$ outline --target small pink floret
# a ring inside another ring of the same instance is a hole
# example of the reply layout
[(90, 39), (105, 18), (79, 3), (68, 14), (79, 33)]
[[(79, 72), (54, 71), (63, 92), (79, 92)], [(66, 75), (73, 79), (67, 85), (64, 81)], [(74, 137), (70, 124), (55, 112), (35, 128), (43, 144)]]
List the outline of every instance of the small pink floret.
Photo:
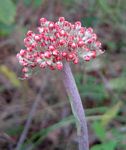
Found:
[(58, 62), (56, 63), (56, 67), (58, 70), (62, 70), (63, 66), (64, 65), (60, 62)]

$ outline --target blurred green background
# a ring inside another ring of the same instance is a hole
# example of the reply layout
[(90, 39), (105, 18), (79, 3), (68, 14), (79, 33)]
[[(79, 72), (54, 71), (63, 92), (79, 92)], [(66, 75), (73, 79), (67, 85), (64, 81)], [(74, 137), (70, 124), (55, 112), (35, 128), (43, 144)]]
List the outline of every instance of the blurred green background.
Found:
[[(103, 44), (103, 49), (107, 50), (103, 55), (89, 62), (83, 62), (77, 65), (71, 65), (79, 90), (86, 113), (88, 123), (90, 147), (91, 150), (126, 150), (126, 70), (126, 0), (0, 0), (0, 150), (10, 150), (14, 149), (23, 130), (31, 108), (37, 99), (40, 99), (37, 109), (32, 122), (26, 139), (24, 143), (25, 149), (42, 150), (76, 150), (77, 148), (76, 129), (69, 102), (62, 84), (61, 74), (58, 71), (42, 70), (40, 74), (35, 76), (28, 80), (20, 80), (21, 74), (21, 68), (15, 56), (23, 46), (23, 40), (28, 29), (35, 31), (40, 17), (45, 17), (48, 19), (56, 21), (59, 16), (63, 16), (70, 22), (81, 21), (83, 26), (93, 27), (99, 38)], [(28, 147), (32, 145), (31, 149)]]

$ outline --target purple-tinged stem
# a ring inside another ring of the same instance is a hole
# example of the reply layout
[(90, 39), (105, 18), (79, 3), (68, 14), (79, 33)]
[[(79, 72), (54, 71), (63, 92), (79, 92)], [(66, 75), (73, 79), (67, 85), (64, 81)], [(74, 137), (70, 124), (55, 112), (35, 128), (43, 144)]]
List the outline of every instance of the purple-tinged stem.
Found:
[(77, 129), (77, 133), (79, 146), (79, 150), (89, 150), (88, 132), (87, 128), (87, 124), (84, 110), (81, 100), (76, 84), (68, 62), (64, 62), (63, 66), (64, 66), (62, 71), (62, 75), (63, 81), (65, 87), (70, 100), (71, 105), (72, 109), (72, 111), (76, 120)]

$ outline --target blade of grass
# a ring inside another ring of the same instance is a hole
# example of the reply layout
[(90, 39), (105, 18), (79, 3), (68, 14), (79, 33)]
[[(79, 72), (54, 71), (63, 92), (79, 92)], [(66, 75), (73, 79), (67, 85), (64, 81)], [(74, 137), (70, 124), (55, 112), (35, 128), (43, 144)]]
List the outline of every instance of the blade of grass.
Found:
[[(26, 142), (24, 145), (25, 148), (27, 144), (28, 145), (30, 145), (31, 143), (32, 146), (30, 150), (31, 150), (38, 146), (42, 141), (46, 136), (47, 138), (47, 136), (50, 132), (54, 132), (53, 131), (62, 127), (64, 127), (71, 124), (75, 124), (75, 119), (73, 115), (71, 115), (69, 116), (57, 123), (47, 128), (41, 130), (35, 134), (27, 141)], [(96, 116), (91, 116), (87, 117), (87, 120), (97, 120), (101, 119), (102, 115), (98, 115)], [(34, 144), (32, 143), (37, 139), (38, 139)]]

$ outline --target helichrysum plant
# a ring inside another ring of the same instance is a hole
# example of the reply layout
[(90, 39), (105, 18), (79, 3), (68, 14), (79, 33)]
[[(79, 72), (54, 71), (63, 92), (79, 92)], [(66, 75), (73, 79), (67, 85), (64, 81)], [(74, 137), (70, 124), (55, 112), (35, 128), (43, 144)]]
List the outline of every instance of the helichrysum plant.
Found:
[(60, 71), (62, 75), (63, 82), (68, 94), (70, 101), (72, 109), (72, 111), (76, 120), (77, 129), (77, 133), (79, 146), (79, 150), (89, 150), (88, 133), (87, 129), (87, 125), (84, 110), (79, 93), (73, 76), (68, 62), (73, 62), (74, 64), (78, 64), (78, 63), (81, 59), (85, 61), (89, 61), (99, 55), (103, 53), (102, 49), (101, 48), (101, 42), (97, 39), (97, 35), (94, 33), (92, 28), (88, 28), (84, 27), (81, 26), (81, 22), (78, 21), (73, 24), (67, 21), (66, 21), (64, 17), (60, 17), (57, 22), (48, 21), (46, 18), (41, 18), (40, 21), (40, 27), (36, 28), (38, 29), (38, 33), (35, 33), (31, 31), (28, 31), (24, 40), (24, 43), (26, 48), (25, 49), (21, 49), (17, 56), (19, 63), (23, 66), (22, 70), (23, 74), (23, 78), (28, 78), (35, 72), (36, 68), (42, 69), (44, 68), (48, 68), (52, 70), (56, 69)]

